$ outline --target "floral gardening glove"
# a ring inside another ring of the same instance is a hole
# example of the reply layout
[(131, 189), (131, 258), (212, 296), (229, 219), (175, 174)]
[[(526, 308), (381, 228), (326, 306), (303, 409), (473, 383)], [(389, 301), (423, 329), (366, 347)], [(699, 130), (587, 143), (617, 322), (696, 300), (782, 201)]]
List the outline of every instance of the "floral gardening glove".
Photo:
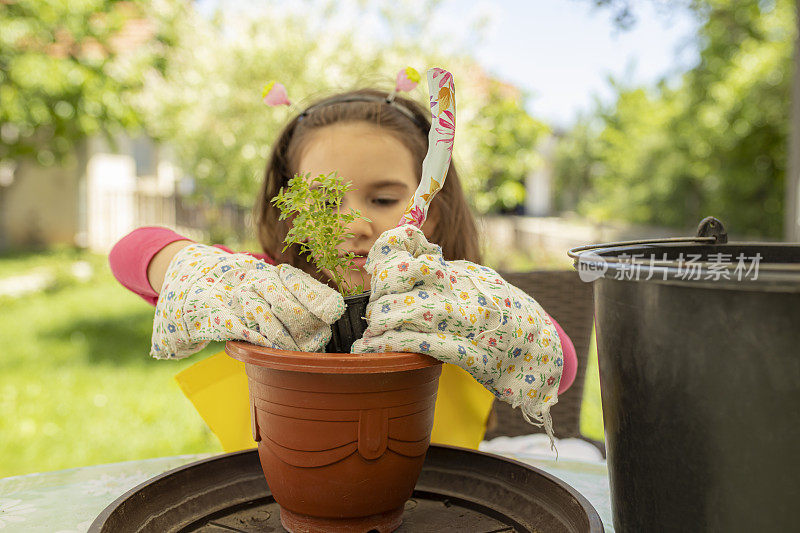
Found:
[(331, 335), (330, 325), (344, 312), (344, 300), (337, 291), (317, 281), (303, 271), (286, 264), (273, 266), (244, 254), (231, 254), (210, 246), (194, 244), (180, 250), (170, 263), (156, 307), (151, 353), (155, 358), (182, 358), (199, 351), (211, 341), (240, 340), (281, 349), (314, 352), (325, 346)]
[(539, 426), (543, 425), (552, 439), (552, 429), (549, 410), (557, 401), (557, 394), (563, 363), (561, 343), (555, 326), (540, 305), (521, 290), (505, 282), (494, 270), (465, 261), (444, 261), (440, 247), (429, 243), (420, 229), (406, 225), (384, 232), (370, 250), (367, 265), (372, 274), (370, 302), (367, 309), (368, 327), (363, 337), (353, 345), (352, 352), (420, 352), (462, 367), (498, 398), (516, 407), (521, 406), (526, 420)]

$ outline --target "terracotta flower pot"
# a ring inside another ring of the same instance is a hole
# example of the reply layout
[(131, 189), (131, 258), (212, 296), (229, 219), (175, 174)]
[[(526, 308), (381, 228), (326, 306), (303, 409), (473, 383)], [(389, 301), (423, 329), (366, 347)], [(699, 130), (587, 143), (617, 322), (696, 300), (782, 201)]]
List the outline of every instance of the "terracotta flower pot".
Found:
[(227, 354), (246, 363), (250, 394), (253, 431), (263, 471), (273, 495), (281, 508), (281, 523), (291, 532), (341, 531), (356, 532), (390, 532), (400, 525), (405, 502), (410, 497), (421, 470), (430, 440), (441, 363), (428, 356), (410, 353), (336, 354), (293, 352), (261, 347), (241, 342), (227, 342)]

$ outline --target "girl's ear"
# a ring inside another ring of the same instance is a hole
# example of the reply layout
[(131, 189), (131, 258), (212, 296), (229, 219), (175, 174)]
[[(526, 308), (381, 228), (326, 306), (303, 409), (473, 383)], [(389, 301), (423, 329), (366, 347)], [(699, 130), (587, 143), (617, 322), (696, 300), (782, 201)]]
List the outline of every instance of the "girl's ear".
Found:
[(428, 241), (432, 242), (431, 240), (439, 221), (439, 210), (435, 204), (431, 204), (425, 222), (422, 227), (423, 233)]

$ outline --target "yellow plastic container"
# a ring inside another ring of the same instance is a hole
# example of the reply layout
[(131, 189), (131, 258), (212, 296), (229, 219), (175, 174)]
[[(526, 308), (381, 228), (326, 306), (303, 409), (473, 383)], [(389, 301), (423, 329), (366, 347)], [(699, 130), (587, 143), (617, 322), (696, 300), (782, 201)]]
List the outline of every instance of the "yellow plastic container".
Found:
[[(175, 379), (183, 392), (192, 403), (211, 430), (219, 439), (225, 452), (257, 447), (252, 437), (248, 387), (244, 364), (220, 352), (196, 363), (176, 375)], [(431, 441), (435, 443), (453, 445), (476, 450), (483, 437), (494, 396), (457, 365), (444, 364), (440, 378)]]

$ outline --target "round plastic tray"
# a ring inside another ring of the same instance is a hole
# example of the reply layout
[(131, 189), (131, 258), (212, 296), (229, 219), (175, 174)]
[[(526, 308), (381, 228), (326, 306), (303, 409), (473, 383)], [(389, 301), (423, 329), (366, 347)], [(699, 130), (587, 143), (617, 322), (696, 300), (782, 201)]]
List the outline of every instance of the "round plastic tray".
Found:
[[(603, 525), (596, 511), (580, 493), (556, 477), (530, 466), (494, 455), (454, 447), (431, 445), (412, 498), (407, 501), (402, 524), (397, 532), (541, 532), (603, 532)], [(182, 466), (151, 479), (123, 495), (106, 508), (89, 527), (89, 533), (159, 532), (282, 532), (278, 505), (272, 497), (262, 472), (256, 450), (248, 450), (223, 455)]]

